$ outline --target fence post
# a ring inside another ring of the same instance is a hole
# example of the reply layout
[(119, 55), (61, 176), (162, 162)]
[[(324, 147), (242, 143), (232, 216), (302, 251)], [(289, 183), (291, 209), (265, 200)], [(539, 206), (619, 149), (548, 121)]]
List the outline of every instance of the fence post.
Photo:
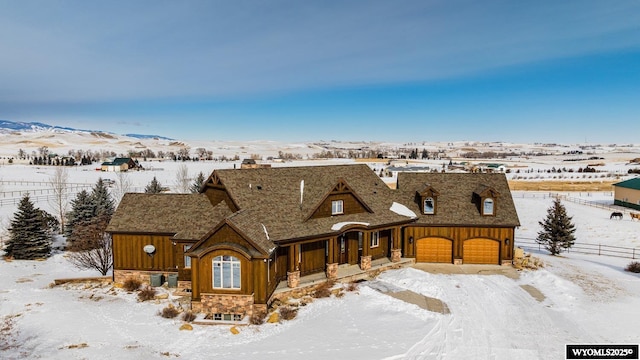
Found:
[(601, 253), (601, 244), (598, 244), (598, 254), (600, 257)]

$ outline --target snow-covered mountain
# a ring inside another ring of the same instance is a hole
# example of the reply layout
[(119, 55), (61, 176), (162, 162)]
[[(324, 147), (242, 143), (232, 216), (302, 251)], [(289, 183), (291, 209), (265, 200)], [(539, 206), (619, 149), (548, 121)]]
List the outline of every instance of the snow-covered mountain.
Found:
[[(75, 132), (98, 133), (110, 133), (100, 130), (95, 130), (77, 129), (69, 127), (64, 127), (51, 125), (38, 122), (17, 122), (6, 120), (0, 120), (0, 133), (15, 132)], [(141, 139), (150, 139), (155, 138), (165, 140), (174, 140), (170, 138), (157, 135), (133, 134), (124, 134), (124, 136)]]

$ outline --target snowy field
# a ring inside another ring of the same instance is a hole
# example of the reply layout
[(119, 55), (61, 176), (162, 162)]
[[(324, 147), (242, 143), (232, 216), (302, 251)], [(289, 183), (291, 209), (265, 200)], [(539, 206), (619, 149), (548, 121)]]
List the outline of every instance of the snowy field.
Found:
[[(161, 318), (157, 313), (175, 299), (140, 303), (134, 295), (108, 285), (65, 285), (50, 287), (54, 279), (100, 275), (96, 272), (76, 270), (60, 252), (46, 261), (0, 261), (0, 359), (166, 359), (179, 358), (206, 359), (393, 359), (562, 359), (566, 343), (635, 344), (640, 343), (640, 275), (622, 271), (631, 259), (569, 253), (557, 258), (543, 253), (533, 253), (545, 262), (545, 269), (521, 272), (517, 278), (495, 275), (432, 274), (413, 268), (389, 271), (378, 277), (376, 286), (363, 281), (354, 292), (345, 291), (342, 298), (318, 299), (300, 309), (295, 319), (277, 324), (238, 327), (239, 335), (232, 334), (229, 326), (194, 326), (193, 331), (180, 331), (181, 321)], [(609, 220), (609, 210), (563, 201), (576, 226), (577, 242), (640, 248), (640, 223), (627, 217), (622, 220)], [(28, 190), (34, 197), (51, 178), (51, 168), (13, 165), (0, 166), (1, 193)], [(544, 193), (514, 192), (514, 198), (522, 226), (516, 232), (517, 240), (534, 238), (552, 200)], [(450, 310), (450, 315), (428, 311), (375, 290), (381, 284), (399, 290), (408, 290), (442, 300)], [(175, 181), (175, 168), (181, 163), (166, 162), (145, 164), (151, 171), (127, 173), (135, 186), (142, 189), (155, 175), (161, 183), (171, 187)], [(86, 167), (70, 170), (70, 182), (94, 184), (99, 176), (116, 179), (114, 173), (101, 173)], [(207, 176), (215, 167), (233, 168), (233, 163), (187, 163), (193, 176), (202, 170)], [(570, 195), (601, 203), (612, 203), (612, 193), (583, 193)], [(5, 203), (0, 209), (0, 221), (5, 228), (16, 207)], [(535, 287), (545, 296), (540, 302), (523, 289), (522, 285)], [(35, 203), (50, 212), (47, 199)], [(12, 184), (14, 180), (31, 181), (34, 185)], [(310, 160), (306, 165), (318, 164)]]

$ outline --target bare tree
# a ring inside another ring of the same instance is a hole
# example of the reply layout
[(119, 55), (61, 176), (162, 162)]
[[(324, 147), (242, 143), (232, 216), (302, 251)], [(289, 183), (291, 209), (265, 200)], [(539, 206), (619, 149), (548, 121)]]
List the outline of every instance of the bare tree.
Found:
[(191, 179), (189, 178), (188, 169), (187, 165), (183, 164), (178, 167), (178, 170), (176, 176), (176, 181), (175, 185), (178, 193), (190, 193), (190, 185)]
[(113, 256), (112, 239), (105, 231), (108, 221), (108, 216), (101, 216), (86, 224), (81, 228), (77, 234), (83, 240), (75, 246), (75, 250), (68, 253), (68, 260), (76, 267), (80, 269), (95, 270), (99, 271), (104, 277), (113, 266)]
[(190, 149), (190, 147), (186, 145), (183, 145), (178, 151), (178, 156), (180, 160), (185, 161), (189, 159)]
[(53, 191), (53, 198), (50, 205), (54, 210), (54, 211), (59, 218), (60, 224), (60, 231), (64, 233), (65, 220), (68, 204), (69, 187), (68, 180), (69, 176), (66, 167), (60, 166), (55, 168), (54, 172), (50, 178), (49, 183)]
[(120, 202), (125, 193), (133, 191), (132, 190), (133, 183), (129, 177), (127, 172), (119, 171), (121, 172), (116, 172), (116, 178), (115, 187), (113, 190), (112, 194), (116, 204)]

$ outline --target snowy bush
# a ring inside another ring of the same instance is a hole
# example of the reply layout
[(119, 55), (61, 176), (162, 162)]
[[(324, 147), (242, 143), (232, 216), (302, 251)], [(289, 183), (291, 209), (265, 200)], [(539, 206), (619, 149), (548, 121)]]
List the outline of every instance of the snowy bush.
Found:
[(625, 271), (636, 273), (640, 273), (640, 262), (634, 261), (630, 263), (629, 263), (625, 269)]
[(137, 279), (133, 278), (129, 278), (124, 282), (123, 286), (123, 290), (124, 289), (127, 291), (135, 291), (139, 289), (141, 285), (141, 281)]
[(284, 306), (280, 308), (279, 309), (280, 317), (285, 320), (290, 320), (294, 319), (297, 315), (298, 309), (293, 308), (289, 306)]
[(176, 318), (180, 311), (177, 309), (171, 304), (170, 303), (167, 307), (163, 308), (159, 315), (163, 317), (164, 318)]
[(156, 294), (156, 290), (153, 288), (147, 285), (138, 293), (138, 299), (141, 301), (145, 301), (152, 300), (154, 299)]
[(182, 320), (186, 322), (191, 322), (196, 319), (196, 314), (195, 314), (191, 311), (185, 311), (182, 316)]

